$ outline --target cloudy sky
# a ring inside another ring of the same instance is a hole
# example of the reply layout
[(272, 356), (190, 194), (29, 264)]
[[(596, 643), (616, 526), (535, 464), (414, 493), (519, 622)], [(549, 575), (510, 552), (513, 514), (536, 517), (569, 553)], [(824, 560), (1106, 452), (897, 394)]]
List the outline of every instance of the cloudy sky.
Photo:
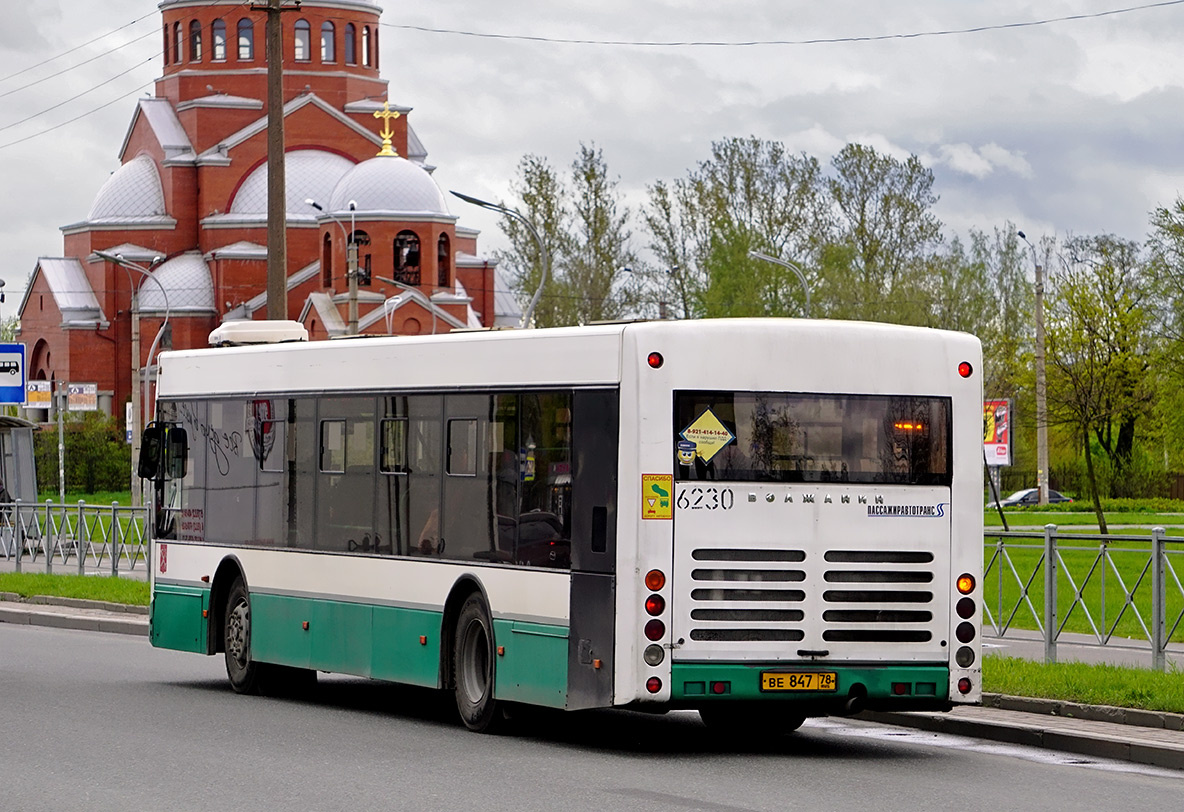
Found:
[[(926, 0), (869, 2), (857, 0), (466, 0), (384, 0), (381, 65), (392, 102), (413, 107), (411, 120), (427, 148), (441, 187), (502, 200), (522, 154), (542, 154), (561, 167), (571, 163), (581, 141), (598, 145), (631, 204), (642, 203), (648, 182), (675, 178), (707, 156), (713, 139), (750, 135), (777, 140), (826, 162), (847, 142), (859, 141), (900, 157), (916, 152), (935, 172), (939, 214), (949, 235), (1014, 222), (1031, 236), (1109, 232), (1139, 240), (1146, 234), (1149, 210), (1173, 202), (1184, 187), (1184, 1), (1143, 7), (1139, 0)], [(60, 226), (83, 220), (102, 181), (114, 170), (135, 102), (161, 70), (156, 0), (9, 0), (0, 34), (0, 238), (5, 249), (0, 267), (9, 297), (0, 314), (10, 316), (37, 257), (62, 255)], [(629, 42), (745, 42), (777, 40), (789, 43), (722, 46), (574, 44), (419, 30), (423, 28), (532, 38)], [(452, 211), (484, 232), (483, 249), (504, 245), (493, 216), (456, 201)], [(993, 30), (933, 36), (907, 36), (985, 27)], [(35, 68), (37, 63), (76, 47), (70, 55)], [(1075, 16), (1086, 19), (1024, 24)]]

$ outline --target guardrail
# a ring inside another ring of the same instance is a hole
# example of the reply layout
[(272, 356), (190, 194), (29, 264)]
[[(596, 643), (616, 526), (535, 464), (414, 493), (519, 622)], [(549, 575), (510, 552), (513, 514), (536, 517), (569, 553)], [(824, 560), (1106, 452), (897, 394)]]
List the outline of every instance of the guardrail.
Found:
[(15, 561), (15, 571), (34, 567), (47, 573), (54, 572), (55, 565), (64, 569), (76, 569), (78, 574), (85, 574), (87, 566), (103, 569), (109, 566), (111, 575), (147, 567), (149, 535), (148, 531), (147, 508), (120, 506), (117, 502), (107, 506), (87, 504), (81, 501), (74, 505), (56, 504), (48, 500), (41, 505), (18, 501), (0, 504), (0, 558)]
[(1184, 567), (1184, 538), (1168, 538), (1163, 527), (1154, 527), (1150, 535), (1108, 535), (1060, 532), (1051, 523), (1038, 531), (985, 530), (984, 623), (1000, 638), (1015, 629), (1038, 629), (1043, 637), (1045, 662), (1056, 662), (1058, 641), (1065, 632), (1086, 634), (1087, 645), (1120, 645), (1137, 639), (1149, 643), (1153, 668), (1166, 671), (1168, 643), (1184, 636), (1184, 587), (1177, 572)]

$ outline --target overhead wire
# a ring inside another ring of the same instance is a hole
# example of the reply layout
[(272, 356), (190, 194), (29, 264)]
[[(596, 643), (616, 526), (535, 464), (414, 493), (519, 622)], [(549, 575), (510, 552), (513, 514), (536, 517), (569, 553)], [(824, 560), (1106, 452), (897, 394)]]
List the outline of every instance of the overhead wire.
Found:
[(156, 31), (150, 31), (145, 34), (94, 56), (88, 59), (36, 80), (1, 93), (0, 98), (4, 98), (18, 92), (50, 80), (109, 55), (151, 36), (155, 35)]
[(156, 16), (159, 12), (155, 10), (124, 25), (106, 32), (94, 38), (53, 56), (8, 75), (0, 78), (0, 84), (36, 68), (59, 59), (146, 19)]
[(1158, 2), (1101, 11), (1017, 22), (991, 24), (962, 28), (891, 34), (786, 40), (713, 41), (707, 40), (666, 41), (569, 38), (482, 32), (408, 24), (379, 23), (380, 26), (395, 29), (487, 39), (522, 41), (539, 43), (630, 47), (729, 47), (794, 46), (874, 42), (958, 35), (1040, 26), (1113, 16), (1151, 9), (1180, 5), (1184, 0), (1163, 0)]
[[(157, 80), (153, 79), (107, 102), (75, 116), (68, 121), (57, 124), (26, 136), (0, 145), (0, 150), (23, 143), (41, 136), (100, 111), (154, 84)], [(0, 131), (22, 124), (61, 107), (137, 69), (161, 56), (163, 51), (156, 51), (147, 59), (116, 75), (97, 84), (67, 100), (54, 105), (17, 122), (0, 127)], [(137, 19), (132, 22), (101, 35), (62, 53), (3, 78), (0, 83), (87, 46), (136, 23), (155, 15), (154, 11)], [(83, 63), (62, 70), (45, 78), (53, 78), (79, 66), (115, 52), (135, 42), (142, 40), (156, 32), (152, 31), (131, 41), (107, 50)], [(231, 12), (251, 5), (251, 0), (242, 0), (237, 6), (228, 7)], [(31, 86), (45, 80), (38, 80), (15, 90)], [(17, 91), (13, 90), (1, 95), (0, 98)]]

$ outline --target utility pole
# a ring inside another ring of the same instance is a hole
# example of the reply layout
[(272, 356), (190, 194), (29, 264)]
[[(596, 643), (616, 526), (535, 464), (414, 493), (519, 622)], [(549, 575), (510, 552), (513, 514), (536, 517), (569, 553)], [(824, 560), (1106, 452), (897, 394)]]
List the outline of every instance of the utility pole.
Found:
[(142, 504), (141, 494), (142, 482), (137, 475), (136, 465), (139, 458), (142, 430), (141, 415), (140, 338), (140, 316), (137, 285), (132, 281), (130, 272), (128, 272), (131, 300), (131, 365), (132, 383), (131, 406), (132, 415), (131, 472), (131, 489), (132, 507), (138, 507)]
[(286, 193), (284, 151), (283, 88), (283, 75), (282, 0), (267, 0), (266, 6), (252, 6), (266, 11), (266, 53), (268, 74), (268, 244), (267, 287), (267, 314), (269, 319), (287, 319), (286, 273), (287, 269), (286, 230)]
[(1049, 488), (1046, 387), (1044, 309), (1043, 305), (1044, 289), (1044, 281), (1043, 268), (1040, 262), (1035, 248), (1021, 230), (1017, 235), (1027, 243), (1032, 252), (1035, 268), (1035, 333), (1036, 344), (1035, 351), (1036, 395), (1037, 445), (1037, 477), (1038, 505), (1047, 505)]

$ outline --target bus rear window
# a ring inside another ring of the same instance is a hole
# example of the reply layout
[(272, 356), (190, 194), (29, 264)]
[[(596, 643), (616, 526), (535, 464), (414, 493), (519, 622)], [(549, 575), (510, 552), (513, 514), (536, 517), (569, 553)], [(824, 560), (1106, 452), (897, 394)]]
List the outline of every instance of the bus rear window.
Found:
[(806, 482), (842, 482), (861, 484), (949, 485), (951, 480), (950, 424), (951, 402), (949, 398), (901, 395), (854, 395), (754, 392), (685, 391), (675, 392), (675, 469), (678, 480)]

